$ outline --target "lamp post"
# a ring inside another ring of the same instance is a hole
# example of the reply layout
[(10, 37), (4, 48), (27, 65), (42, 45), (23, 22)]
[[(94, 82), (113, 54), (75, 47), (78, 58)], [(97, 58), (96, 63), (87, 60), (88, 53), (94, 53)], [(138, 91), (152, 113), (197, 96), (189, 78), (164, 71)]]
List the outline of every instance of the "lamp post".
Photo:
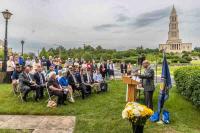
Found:
[(22, 49), (22, 53), (21, 53), (23, 57), (23, 52), (24, 40), (21, 40)]
[(8, 52), (8, 48), (7, 44), (8, 46), (7, 41), (7, 33), (8, 21), (12, 15), (12, 13), (11, 13), (7, 10), (3, 11), (2, 13), (5, 20), (5, 32), (4, 47), (4, 58), (2, 71), (5, 72), (6, 72), (7, 66)]

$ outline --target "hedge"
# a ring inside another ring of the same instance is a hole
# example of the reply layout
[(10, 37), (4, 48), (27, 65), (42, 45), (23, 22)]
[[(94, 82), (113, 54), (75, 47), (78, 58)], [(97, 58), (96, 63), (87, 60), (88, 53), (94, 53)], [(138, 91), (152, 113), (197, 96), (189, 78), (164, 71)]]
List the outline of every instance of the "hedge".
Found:
[(176, 87), (178, 91), (182, 95), (189, 100), (193, 102), (192, 103), (198, 107), (200, 107), (200, 66), (187, 66), (189, 67), (184, 67), (177, 69), (174, 73), (174, 78), (176, 83)]

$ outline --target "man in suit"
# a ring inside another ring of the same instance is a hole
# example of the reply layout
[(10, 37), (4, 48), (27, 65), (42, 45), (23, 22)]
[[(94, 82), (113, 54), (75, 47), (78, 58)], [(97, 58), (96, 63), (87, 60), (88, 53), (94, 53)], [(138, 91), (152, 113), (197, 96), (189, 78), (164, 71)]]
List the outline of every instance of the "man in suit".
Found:
[(78, 67), (77, 69), (76, 67), (74, 75), (75, 77), (75, 79), (79, 85), (79, 87), (82, 92), (82, 99), (86, 98), (84, 97), (87, 96), (91, 93), (88, 91), (88, 88), (83, 82), (81, 74)]
[(86, 86), (87, 90), (87, 92), (91, 94), (92, 84), (93, 81), (92, 80), (91, 73), (90, 75), (86, 68), (84, 71), (82, 68), (80, 75), (81, 73), (80, 77), (81, 75), (81, 80), (82, 84), (84, 84)]
[(42, 68), (41, 65), (38, 65), (37, 67), (37, 71), (34, 75), (34, 79), (38, 87), (39, 91), (39, 98), (42, 99), (44, 95), (43, 92), (44, 94), (44, 89), (46, 86), (45, 78), (42, 72)]
[(127, 74), (127, 64), (124, 62), (122, 62), (120, 66), (122, 76), (126, 76), (124, 75)]
[(35, 90), (36, 92), (35, 101), (37, 101), (39, 97), (39, 90), (37, 85), (32, 79), (29, 72), (30, 72), (30, 68), (29, 66), (25, 66), (23, 71), (19, 76), (19, 83), (21, 91), (24, 93), (23, 97), (22, 97), (24, 101), (28, 101), (27, 100), (26, 98), (28, 94), (31, 90)]
[(145, 102), (146, 106), (152, 109), (153, 109), (153, 94), (155, 89), (154, 82), (154, 70), (152, 69), (148, 60), (144, 60), (142, 64), (142, 65), (144, 68), (145, 69), (144, 74), (137, 74), (139, 77), (140, 78), (142, 79), (142, 85), (144, 89)]

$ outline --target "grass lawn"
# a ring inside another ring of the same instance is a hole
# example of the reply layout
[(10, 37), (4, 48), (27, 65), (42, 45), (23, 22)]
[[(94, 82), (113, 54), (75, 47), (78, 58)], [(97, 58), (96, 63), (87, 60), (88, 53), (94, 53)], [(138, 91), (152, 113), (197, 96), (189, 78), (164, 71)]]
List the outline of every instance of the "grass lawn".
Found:
[[(182, 66), (175, 66), (169, 65), (170, 73), (172, 75), (174, 75), (174, 71), (181, 67), (184, 67)], [(157, 71), (157, 75), (160, 76), (162, 72), (162, 66), (158, 66)]]
[(191, 63), (192, 64), (196, 65), (200, 65), (200, 60), (192, 60)]
[[(95, 94), (84, 100), (77, 98), (75, 104), (68, 103), (67, 106), (51, 109), (47, 108), (45, 100), (38, 103), (34, 102), (30, 99), (28, 103), (21, 103), (20, 99), (12, 94), (10, 85), (2, 84), (0, 86), (0, 114), (19, 114), (49, 115), (71, 115), (76, 116), (77, 120), (76, 121), (75, 133), (131, 133), (131, 126), (127, 120), (122, 120), (121, 113), (125, 105), (125, 85), (120, 81), (113, 81), (109, 83), (110, 90), (107, 93)], [(160, 125), (153, 123), (147, 122), (145, 129), (145, 133), (181, 133), (200, 133), (200, 109), (195, 108), (193, 105), (177, 93), (175, 88), (173, 88), (170, 93), (170, 98), (167, 102), (165, 107), (169, 110), (171, 118), (171, 123), (168, 125)], [(11, 132), (16, 133), (20, 131), (14, 130), (9, 130), (1, 129), (0, 132)], [(157, 97), (158, 91), (156, 91), (154, 97), (154, 104), (156, 109), (157, 101)], [(27, 132), (30, 130), (25, 130), (22, 132)]]

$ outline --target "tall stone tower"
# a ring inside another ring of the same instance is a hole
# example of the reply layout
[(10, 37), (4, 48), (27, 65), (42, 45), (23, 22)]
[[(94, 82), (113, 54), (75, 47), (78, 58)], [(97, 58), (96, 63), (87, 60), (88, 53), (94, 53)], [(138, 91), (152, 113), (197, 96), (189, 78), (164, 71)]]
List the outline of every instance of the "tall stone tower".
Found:
[(167, 44), (161, 44), (159, 45), (159, 49), (161, 50), (165, 49), (165, 51), (169, 53), (169, 52), (180, 53), (184, 51), (191, 52), (192, 50), (192, 44), (190, 43), (182, 43), (182, 41), (179, 37), (178, 17), (175, 7), (173, 6), (170, 16), (169, 20), (170, 20), (169, 26), (168, 39), (166, 43)]
[(168, 34), (168, 38), (167, 42), (171, 42), (176, 41), (177, 42), (181, 42), (181, 40), (179, 38), (179, 31), (178, 22), (178, 18), (175, 7), (173, 6), (170, 17), (169, 30)]

